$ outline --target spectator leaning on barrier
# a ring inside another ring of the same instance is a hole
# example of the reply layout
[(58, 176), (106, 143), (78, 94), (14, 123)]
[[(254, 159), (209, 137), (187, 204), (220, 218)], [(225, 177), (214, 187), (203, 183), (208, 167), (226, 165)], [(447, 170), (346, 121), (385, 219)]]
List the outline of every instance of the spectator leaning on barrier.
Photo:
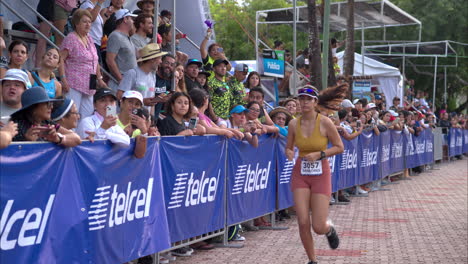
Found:
[(243, 134), (238, 131), (232, 131), (218, 127), (209, 117), (204, 114), (207, 110), (209, 105), (209, 94), (203, 89), (196, 88), (191, 90), (189, 94), (195, 107), (198, 108), (199, 114), (198, 112), (199, 124), (202, 125), (206, 130), (206, 134), (213, 134), (225, 136), (228, 138), (232, 138), (234, 135), (238, 139), (243, 139)]
[(0, 117), (9, 116), (21, 108), (21, 97), (26, 89), (28, 76), (24, 71), (17, 69), (11, 69), (6, 72), (4, 77), (1, 81), (2, 96), (0, 102)]
[(267, 125), (263, 124), (260, 120), (263, 116), (263, 109), (258, 101), (250, 101), (246, 106), (246, 107), (249, 111), (246, 115), (247, 121), (251, 121), (256, 125), (257, 129), (256, 133), (260, 134), (273, 133), (277, 133), (279, 132), (279, 128), (274, 125)]
[(261, 107), (261, 113), (259, 121), (263, 124), (269, 126), (274, 126), (274, 124), (265, 108), (264, 107), (264, 92), (262, 88), (260, 87), (254, 87), (256, 88), (252, 88), (248, 96), (248, 102), (252, 102), (254, 101), (259, 103)]
[[(141, 13), (143, 14), (139, 14), (137, 18), (135, 19), (134, 23), (136, 30), (135, 34), (133, 34), (130, 38), (130, 39), (134, 46), (136, 50), (139, 51), (149, 43), (150, 43), (151, 39), (147, 37), (150, 34), (152, 34), (154, 25), (152, 19), (154, 17), (148, 14)], [(139, 59), (142, 55), (138, 52), (137, 51), (137, 56)]]
[(3, 124), (0, 120), (0, 149), (6, 148), (12, 142), (13, 138), (17, 135), (18, 131), (17, 128), (17, 124), (10, 120), (7, 124)]
[(155, 87), (156, 81), (156, 77), (154, 73), (158, 68), (161, 63), (161, 56), (168, 54), (165, 52), (161, 52), (159, 45), (155, 43), (152, 43), (145, 46), (140, 52), (141, 56), (138, 60), (138, 66), (129, 70), (124, 74), (123, 78), (118, 87), (117, 98), (121, 99), (123, 93), (130, 90), (137, 91), (143, 95), (143, 104), (148, 109), (158, 103), (167, 101), (160, 91), (156, 91)]
[(116, 103), (117, 99), (113, 91), (109, 89), (98, 89), (93, 97), (95, 111), (93, 115), (85, 118), (80, 122), (77, 131), (81, 138), (93, 141), (95, 139), (108, 139), (113, 143), (122, 147), (128, 147), (130, 143), (130, 138), (117, 123)]
[(18, 124), (18, 134), (13, 139), (13, 141), (47, 141), (67, 147), (73, 147), (81, 143), (79, 136), (73, 132), (51, 121), (51, 115), (53, 104), (53, 102), (60, 99), (50, 99), (44, 89), (40, 87), (34, 87), (24, 92), (21, 97), (22, 108), (11, 115), (11, 120)]
[(62, 86), (60, 82), (56, 80), (55, 76), (53, 72), (57, 69), (60, 62), (60, 56), (59, 51), (55, 48), (49, 48), (46, 52), (42, 58), (40, 68), (36, 71), (31, 72), (32, 76), (33, 76), (34, 80), (33, 86), (40, 87), (44, 88), (48, 94), (49, 98), (53, 98), (58, 97), (62, 95)]
[(202, 64), (199, 60), (195, 59), (189, 59), (185, 67), (185, 71), (184, 78), (186, 88), (189, 93), (193, 89), (199, 88), (201, 89), (204, 87), (197, 80)]
[(229, 115), (229, 119), (221, 121), (220, 128), (226, 128), (236, 133), (239, 131), (243, 133), (243, 139), (250, 143), (253, 147), (258, 147), (258, 136), (256, 132), (256, 125), (252, 122), (248, 122), (246, 118), (246, 114), (250, 111), (242, 105), (235, 105), (230, 111)]
[(30, 72), (22, 68), (26, 62), (28, 58), (28, 54), (29, 50), (28, 45), (24, 41), (20, 40), (15, 40), (9, 45), (8, 49), (9, 61), (7, 65), (1, 65), (0, 70), (0, 78), (4, 78), (6, 72), (10, 69), (18, 69), (24, 71), (29, 77), (25, 79), (26, 81), (26, 87), (31, 88), (34, 81)]
[(120, 113), (118, 114), (118, 118), (117, 123), (130, 137), (134, 138), (139, 135), (143, 135), (148, 133), (147, 118), (143, 114), (141, 110), (143, 105), (143, 97), (140, 92), (131, 90), (125, 92), (122, 96), (120, 103)]
[(270, 112), (270, 116), (275, 125), (279, 130), (280, 135), (287, 137), (288, 133), (288, 126), (289, 122), (293, 119), (291, 114), (290, 113), (286, 108), (282, 107), (278, 107), (276, 108)]
[(245, 103), (244, 99), (246, 95), (244, 86), (243, 81), (245, 80), (249, 70), (248, 65), (241, 63), (240, 63), (235, 66), (234, 75), (229, 79), (228, 84), (231, 89), (232, 96), (231, 105), (231, 106), (239, 104), (243, 104)]
[(117, 83), (111, 80), (109, 82), (109, 87), (116, 91), (118, 90), (118, 85), (123, 78), (123, 74), (129, 70), (134, 68), (137, 66), (135, 45), (134, 46), (129, 37), (133, 34), (134, 30), (133, 17), (137, 16), (130, 13), (130, 11), (126, 9), (121, 9), (115, 12), (116, 28), (109, 36), (106, 53), (106, 63), (113, 77), (116, 79)]
[(195, 134), (197, 128), (190, 129), (186, 126), (185, 122), (190, 118), (192, 111), (192, 103), (189, 95), (179, 92), (175, 92), (171, 97), (166, 104), (166, 118), (158, 122), (158, 129), (162, 136), (176, 136), (174, 135), (183, 136), (191, 136)]
[(52, 121), (56, 122), (66, 129), (70, 130), (74, 130), (78, 126), (78, 122), (80, 118), (80, 114), (77, 110), (77, 108), (72, 99), (60, 97), (56, 99), (62, 99), (62, 100), (54, 102), (53, 110), (51, 115)]
[(90, 116), (93, 112), (93, 96), (97, 87), (104, 87), (107, 85), (103, 82), (98, 62), (98, 58), (93, 40), (89, 34), (92, 16), (88, 10), (79, 9), (74, 12), (72, 19), (74, 31), (65, 37), (61, 47), (60, 54), (62, 61), (59, 67), (59, 71), (62, 84), (62, 89), (63, 93), (68, 93), (67, 97), (71, 98), (77, 106), (78, 110), (82, 117)]

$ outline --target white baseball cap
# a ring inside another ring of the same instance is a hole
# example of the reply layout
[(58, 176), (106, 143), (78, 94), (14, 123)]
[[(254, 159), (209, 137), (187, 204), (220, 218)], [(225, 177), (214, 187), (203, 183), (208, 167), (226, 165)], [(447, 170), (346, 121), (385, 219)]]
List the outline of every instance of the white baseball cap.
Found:
[(341, 104), (342, 107), (346, 108), (351, 107), (351, 108), (355, 108), (355, 107), (352, 102), (348, 99), (344, 99)]
[(144, 105), (143, 101), (143, 97), (141, 93), (137, 91), (131, 90), (124, 92), (124, 95), (123, 93), (122, 98), (135, 98), (139, 100), (142, 104), (143, 105)]
[(391, 115), (395, 117), (398, 117), (400, 115), (398, 113), (393, 110), (389, 109), (391, 110), (388, 110)]
[(367, 103), (366, 109), (376, 108), (376, 105), (373, 103), (369, 103), (368, 105)]
[(10, 69), (6, 71), (5, 76), (4, 78), (0, 80), (2, 84), (5, 80), (21, 81), (24, 85), (24, 88), (27, 89), (28, 83), (29, 77), (28, 79), (28, 74), (24, 71), (20, 69)]
[(133, 14), (127, 9), (121, 9), (115, 12), (115, 19), (118, 20), (123, 18), (126, 17), (130, 16), (131, 17), (137, 17), (137, 15)]

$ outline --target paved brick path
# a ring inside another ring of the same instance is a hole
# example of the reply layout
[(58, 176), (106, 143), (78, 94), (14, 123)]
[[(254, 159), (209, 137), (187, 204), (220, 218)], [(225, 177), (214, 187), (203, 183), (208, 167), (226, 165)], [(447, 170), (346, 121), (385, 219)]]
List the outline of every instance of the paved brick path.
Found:
[[(314, 236), (319, 263), (358, 263), (362, 264), (393, 263), (411, 264), (416, 263), (447, 263), (451, 264), (468, 263), (468, 210), (467, 206), (468, 160), (464, 160), (438, 165), (438, 170), (430, 170), (412, 178), (412, 181), (401, 181), (397, 184), (384, 186), (392, 191), (371, 192), (369, 198), (351, 198), (352, 202), (348, 205), (335, 205), (330, 208), (330, 216), (336, 225), (341, 241), (340, 249), (333, 251), (329, 249), (325, 238)], [(245, 264), (262, 263), (308, 263), (298, 235), (296, 219), (294, 217), (290, 220), (279, 223), (284, 226), (288, 226), (289, 230), (277, 231), (262, 231), (242, 233), (246, 238), (245, 246), (239, 249), (229, 248), (219, 248), (209, 251), (197, 251), (190, 257), (178, 257), (174, 263), (223, 263), (239, 263)]]

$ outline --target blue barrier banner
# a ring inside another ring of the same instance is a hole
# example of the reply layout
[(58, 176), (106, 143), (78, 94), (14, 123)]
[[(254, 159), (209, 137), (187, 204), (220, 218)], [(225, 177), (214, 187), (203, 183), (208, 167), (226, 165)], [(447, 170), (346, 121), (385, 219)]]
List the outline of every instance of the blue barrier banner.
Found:
[(450, 158), (451, 156), (462, 155), (463, 153), (463, 130), (458, 128), (450, 128), (448, 137), (449, 139), (449, 154)]
[(293, 167), (295, 163), (295, 160), (289, 162), (286, 158), (285, 151), (286, 143), (287, 141), (285, 137), (281, 136), (277, 141), (276, 147), (277, 159), (277, 165), (278, 177), (277, 182), (278, 186), (277, 209), (280, 210), (293, 206), (294, 202), (292, 193), (291, 188), (291, 180)]
[(275, 143), (276, 139), (265, 135), (259, 138), (259, 145), (256, 149), (246, 142), (233, 139), (228, 140), (228, 171), (227, 169), (228, 185), (227, 202), (228, 216), (227, 223), (230, 225), (245, 221), (274, 211), (276, 203), (276, 184)]
[(225, 219), (224, 194), (226, 151), (226, 143), (222, 137), (214, 136), (194, 137), (163, 137), (160, 142), (161, 152), (161, 160), (164, 185), (164, 190), (171, 242), (175, 242), (224, 228)]
[(431, 129), (427, 129), (424, 131), (425, 143), (425, 149), (423, 161), (424, 164), (430, 164), (434, 162), (434, 155), (433, 151), (434, 141), (434, 135)]
[(380, 161), (381, 177), (385, 177), (391, 174), (391, 163), (390, 159), (391, 155), (391, 132), (392, 131), (388, 130), (387, 131), (380, 133), (379, 137), (380, 141)]
[[(336, 166), (336, 177), (332, 177), (333, 192), (354, 186), (358, 183), (359, 169), (358, 165), (359, 149), (359, 137), (357, 137), (351, 141), (341, 138), (344, 146), (344, 152), (334, 157), (336, 164), (339, 164)], [(335, 174), (331, 175), (335, 176)]]
[(360, 167), (359, 174), (360, 175), (358, 184), (362, 184), (371, 182), (380, 179), (378, 163), (380, 157), (379, 152), (379, 140), (378, 136), (375, 136), (373, 132), (363, 132), (359, 137), (359, 142), (361, 149), (359, 156)]
[(464, 138), (463, 143), (463, 153), (468, 153), (468, 129), (463, 129), (463, 134)]
[(148, 151), (143, 159), (133, 158), (133, 145), (129, 148), (123, 149), (113, 146), (105, 141), (85, 142), (80, 146), (70, 149), (66, 149), (50, 144), (34, 144), (14, 145), (0, 151), (1, 167), (0, 203), (1, 209), (0, 232), (1, 263), (121, 263), (163, 250), (170, 247), (159, 159), (159, 153), (156, 140), (149, 140)]
[(392, 130), (390, 130), (391, 143), (390, 164), (390, 174), (391, 174), (402, 171), (405, 169), (404, 150), (404, 132), (400, 131)]

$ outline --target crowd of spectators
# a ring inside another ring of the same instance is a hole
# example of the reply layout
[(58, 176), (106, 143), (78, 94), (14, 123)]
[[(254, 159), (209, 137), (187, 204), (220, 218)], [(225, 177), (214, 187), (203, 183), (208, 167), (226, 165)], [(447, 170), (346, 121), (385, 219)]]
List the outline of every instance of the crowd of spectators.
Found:
[[(72, 147), (80, 144), (82, 140), (105, 139), (122, 148), (129, 147), (131, 137), (136, 139), (134, 155), (138, 157), (145, 156), (147, 136), (185, 136), (214, 134), (246, 141), (254, 147), (258, 147), (258, 135), (266, 134), (287, 137), (289, 122), (302, 114), (297, 99), (291, 96), (280, 102), (278, 107), (269, 112), (266, 105), (261, 75), (242, 63), (232, 66), (220, 44), (211, 42), (212, 29), (208, 28), (200, 47), (200, 60), (190, 57), (178, 49), (173, 53), (171, 47), (172, 36), (171, 13), (166, 10), (162, 11), (157, 24), (153, 20), (154, 0), (142, 0), (137, 3), (139, 9), (132, 12), (124, 8), (124, 0), (112, 0), (110, 6), (104, 7), (104, 0), (87, 0), (74, 10), (71, 18), (72, 30), (64, 39), (56, 37), (55, 42), (61, 49), (47, 48), (44, 40), (39, 40), (34, 63), (38, 68), (31, 70), (23, 68), (30, 55), (28, 45), (19, 39), (10, 43), (7, 50), (8, 58), (0, 67), (1, 89), (0, 115), (2, 116), (0, 134), (0, 147), (4, 148), (14, 141), (47, 141), (66, 147)], [(366, 130), (378, 136), (382, 132), (390, 129), (403, 131), (417, 136), (422, 130), (437, 127), (467, 127), (466, 116), (441, 110), (438, 116), (432, 112), (431, 102), (426, 101), (424, 93), (413, 88), (414, 82), (403, 99), (395, 96), (390, 107), (385, 106), (385, 94), (376, 92), (366, 98), (355, 98), (341, 102), (340, 111), (322, 109), (321, 114), (331, 117), (344, 140), (351, 140)], [(41, 0), (37, 10), (62, 31), (72, 10), (62, 5), (63, 1)], [(292, 95), (297, 87), (308, 85), (308, 49), (297, 55), (297, 70), (302, 74), (298, 78), (296, 87), (292, 88), (291, 73), (294, 69), (287, 67), (285, 77), (279, 87), (283, 94)], [(271, 226), (269, 222), (261, 217), (242, 225), (248, 230)], [(173, 251), (173, 255), (188, 256), (194, 251), (187, 246)], [(39, 30), (48, 35), (51, 29), (44, 21), (40, 21)], [(361, 194), (374, 189), (374, 185), (356, 187)], [(208, 241), (198, 243), (195, 247), (199, 249), (212, 249)], [(232, 240), (245, 240), (237, 231), (233, 231)], [(165, 263), (174, 256), (166, 254), (160, 258), (161, 263)], [(340, 192), (338, 201), (348, 201), (345, 192)], [(274, 49), (284, 49), (284, 43), (277, 41)], [(278, 215), (279, 219), (290, 217), (284, 210)], [(176, 45), (185, 35), (178, 32)], [(104, 76), (101, 67), (110, 72), (111, 76)], [(153, 28), (157, 25), (158, 35), (153, 37)], [(286, 60), (291, 61), (291, 54), (286, 50)], [(234, 67), (234, 75), (227, 73)], [(409, 177), (406, 171), (403, 177)], [(338, 47), (335, 40), (334, 49)]]

